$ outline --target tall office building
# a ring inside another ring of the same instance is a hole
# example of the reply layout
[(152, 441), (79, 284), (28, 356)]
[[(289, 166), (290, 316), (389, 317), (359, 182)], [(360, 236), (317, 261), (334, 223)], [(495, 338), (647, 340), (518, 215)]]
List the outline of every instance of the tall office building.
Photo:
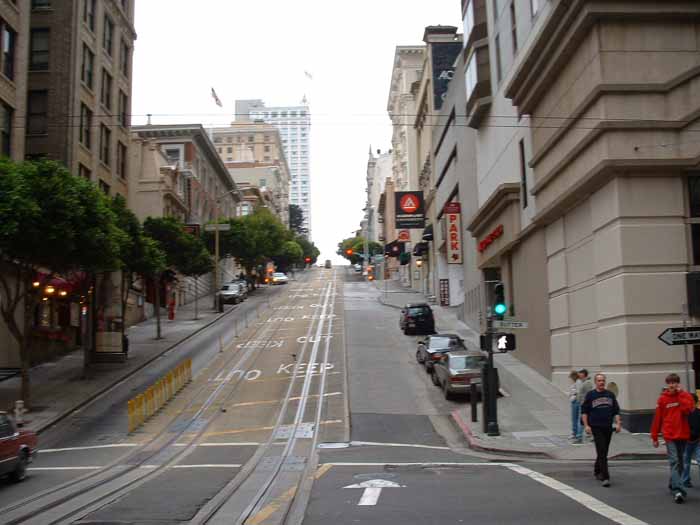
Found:
[(299, 106), (266, 107), (262, 100), (236, 100), (236, 121), (262, 121), (274, 125), (279, 131), (285, 155), (289, 165), (291, 177), (289, 203), (298, 205), (302, 209), (304, 216), (304, 227), (307, 231), (307, 238), (311, 239), (311, 196), (310, 173), (310, 110), (305, 98)]

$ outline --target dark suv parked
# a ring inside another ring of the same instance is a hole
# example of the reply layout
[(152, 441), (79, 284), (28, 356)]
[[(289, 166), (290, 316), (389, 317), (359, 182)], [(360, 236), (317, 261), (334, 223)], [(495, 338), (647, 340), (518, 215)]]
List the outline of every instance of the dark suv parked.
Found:
[(399, 324), (404, 334), (415, 333), (431, 334), (435, 333), (435, 325), (433, 313), (429, 305), (425, 303), (412, 303), (406, 305), (401, 311)]

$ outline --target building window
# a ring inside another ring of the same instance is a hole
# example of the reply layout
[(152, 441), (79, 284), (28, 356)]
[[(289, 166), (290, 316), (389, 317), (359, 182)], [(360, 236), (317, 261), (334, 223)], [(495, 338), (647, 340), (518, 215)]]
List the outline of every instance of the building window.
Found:
[(95, 32), (95, 13), (96, 9), (95, 5), (97, 0), (84, 0), (83, 20), (87, 25), (91, 31)]
[(86, 179), (87, 180), (91, 180), (91, 170), (82, 164), (79, 164), (79, 168), (78, 173), (79, 176)]
[(514, 1), (511, 1), (510, 6), (511, 31), (512, 39), (513, 53), (514, 57), (517, 53), (518, 48), (517, 31), (516, 15), (515, 10), (515, 6)]
[(105, 16), (104, 21), (103, 47), (109, 56), (112, 56), (113, 48), (114, 28), (114, 24), (111, 19), (107, 16)]
[(90, 49), (86, 44), (83, 44), (82, 68), (81, 75), (82, 80), (85, 85), (91, 89), (93, 89), (94, 65), (94, 55)]
[(128, 0), (121, 0), (121, 5), (122, 9), (127, 16), (128, 16)]
[(106, 195), (109, 195), (110, 193), (110, 185), (103, 181), (104, 180), (99, 180), (99, 187), (102, 192)]
[(521, 139), (519, 143), (520, 168), (521, 174), (522, 201), (522, 208), (527, 208), (528, 204), (527, 170), (525, 150), (524, 140)]
[(51, 0), (32, 0), (31, 5), (32, 9), (46, 9), (51, 7)]
[(15, 56), (16, 32), (3, 20), (2, 25), (1, 45), (2, 43), (2, 73), (8, 78), (12, 80), (14, 79), (14, 66)]
[(473, 29), (475, 24), (474, 13), (473, 8), (474, 10), (473, 1), (471, 0), (467, 0), (468, 2), (465, 12), (463, 21), (464, 33), (464, 42), (466, 47), (466, 45), (469, 37)]
[(264, 151), (266, 152), (270, 152), (270, 150), (271, 150), (269, 145), (265, 145), (267, 146), (264, 146)]
[(129, 118), (129, 105), (128, 96), (123, 92), (119, 90), (119, 104), (118, 111), (119, 125), (124, 128), (126, 128), (130, 125)]
[(100, 100), (103, 106), (111, 111), (112, 105), (112, 78), (109, 74), (106, 69), (102, 69), (102, 74), (101, 93)]
[(85, 104), (81, 104), (80, 125), (80, 142), (89, 149), (91, 148), (91, 129), (93, 113)]
[(111, 131), (106, 125), (102, 124), (100, 126), (100, 159), (105, 165), (110, 166), (111, 148), (110, 149), (111, 137)]
[(266, 180), (265, 178), (261, 178), (260, 180), (259, 178), (259, 187), (261, 187), (261, 188), (266, 186)]
[(233, 148), (231, 147), (227, 147), (227, 153), (232, 154), (233, 152)]
[(13, 118), (13, 114), (14, 112), (12, 108), (3, 102), (0, 102), (0, 155), (2, 156), (11, 157), (11, 134)]
[(129, 76), (130, 52), (130, 48), (125, 40), (121, 40), (120, 53), (120, 70), (123, 75), (128, 78)]
[(496, 65), (496, 74), (497, 84), (500, 84), (502, 79), (502, 65), (501, 58), (500, 39), (500, 35), (495, 36), (495, 43)]
[(27, 135), (42, 135), (48, 133), (48, 122), (47, 118), (48, 106), (48, 91), (43, 90), (41, 91), (29, 91), (27, 102)]
[(49, 29), (45, 28), (40, 29), (34, 29), (31, 31), (30, 48), (30, 58), (29, 69), (35, 71), (49, 70)]
[(531, 14), (533, 18), (537, 13), (539, 9), (540, 5), (540, 0), (530, 0)]
[(499, 15), (498, 0), (492, 0), (493, 13), (493, 17), (495, 21), (497, 19)]
[(117, 144), (117, 175), (122, 178), (126, 178), (127, 174), (127, 147), (123, 143), (118, 141)]
[(251, 136), (248, 136), (248, 141), (249, 143), (253, 143), (255, 140), (254, 136), (253, 135), (249, 135)]

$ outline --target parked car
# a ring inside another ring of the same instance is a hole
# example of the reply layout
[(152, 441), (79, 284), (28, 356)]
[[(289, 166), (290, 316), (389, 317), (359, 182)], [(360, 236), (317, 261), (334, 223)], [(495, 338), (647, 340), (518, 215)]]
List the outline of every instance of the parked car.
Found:
[(284, 273), (280, 272), (276, 272), (272, 274), (272, 277), (271, 284), (275, 285), (276, 284), (288, 284), (288, 278)]
[(362, 265), (358, 263), (357, 262), (354, 266), (354, 267), (355, 272), (359, 272), (358, 273), (363, 271)]
[(331, 260), (325, 260), (324, 267), (328, 269), (332, 268), (331, 267)]
[(250, 291), (249, 286), (251, 285), (245, 280), (239, 279), (235, 279), (226, 284), (235, 284), (239, 285), (240, 288), (243, 295), (243, 300), (247, 299), (248, 295)]
[(19, 482), (26, 478), (28, 465), (32, 462), (36, 454), (37, 446), (37, 436), (33, 431), (19, 429), (13, 419), (6, 412), (0, 412), (0, 475), (9, 475), (12, 480)]
[(223, 285), (219, 293), (223, 300), (224, 304), (238, 304), (244, 300), (244, 292), (240, 284), (234, 283), (228, 283)]
[(423, 340), (418, 341), (416, 353), (416, 360), (425, 366), (426, 372), (431, 373), (435, 362), (441, 358), (443, 354), (449, 351), (466, 350), (463, 340), (457, 334), (437, 334), (429, 336)]
[(476, 384), (479, 393), (481, 390), (481, 366), (486, 358), (482, 352), (478, 351), (451, 351), (442, 354), (439, 360), (434, 362), (432, 377), (433, 383), (441, 388), (444, 394), (445, 399), (450, 399), (456, 394), (462, 394), (469, 393), (472, 383)]
[(414, 333), (435, 334), (435, 323), (432, 310), (427, 303), (412, 303), (406, 305), (401, 311), (399, 324), (404, 333), (407, 334), (410, 332)]

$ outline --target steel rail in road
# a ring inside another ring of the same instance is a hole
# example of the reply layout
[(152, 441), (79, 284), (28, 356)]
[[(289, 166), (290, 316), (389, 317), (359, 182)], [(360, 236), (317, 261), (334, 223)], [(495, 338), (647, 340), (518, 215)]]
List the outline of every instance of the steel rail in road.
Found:
[[(185, 435), (191, 433), (191, 428), (205, 410), (213, 405), (226, 387), (230, 387), (225, 399), (231, 397), (243, 379), (242, 374), (234, 381), (222, 381), (199, 408), (177, 432), (170, 432), (171, 425), (198, 404), (198, 397), (210, 387), (209, 382), (204, 382), (191, 398), (189, 402), (172, 417), (170, 423), (146, 443), (102, 468), (4, 508), (0, 510), (4, 524), (13, 525), (44, 516), (51, 518), (46, 523), (60, 523), (67, 519), (72, 523), (78, 515), (84, 516), (107, 505), (116, 499), (124, 496), (189, 454), (206, 431), (218, 418), (218, 413), (198, 429), (186, 446), (180, 447), (165, 461), (155, 468), (139, 471), (150, 460), (166, 452)], [(254, 363), (263, 352), (264, 347), (249, 347), (235, 352), (213, 373), (211, 377), (228, 369), (237, 360), (235, 368), (239, 368), (251, 359)], [(273, 340), (283, 324), (279, 322), (255, 328), (252, 337), (261, 332), (261, 339)], [(77, 498), (90, 499), (89, 503), (80, 504), (61, 515), (59, 507)], [(91, 499), (85, 496), (90, 492), (97, 492), (101, 487), (105, 490)], [(290, 297), (281, 303), (291, 303)]]
[[(302, 423), (310, 396), (311, 382), (314, 377), (310, 367), (306, 367), (302, 387), (291, 430), (285, 442), (281, 443), (276, 438), (277, 431), (289, 413), (289, 402), (298, 378), (298, 364), (304, 361), (303, 357), (309, 351), (308, 362), (316, 362), (320, 340), (325, 338), (328, 348), (330, 337), (322, 337), (332, 333), (332, 315), (328, 327), (324, 330), (325, 321), (329, 307), (332, 311), (336, 295), (336, 274), (334, 269), (331, 280), (325, 287), (325, 291), (321, 295), (325, 295), (316, 327), (316, 336), (310, 350), (308, 342), (314, 328), (313, 322), (309, 327), (305, 341), (299, 353), (301, 357), (297, 361), (275, 425), (267, 442), (262, 445), (234, 479), (194, 516), (190, 523), (202, 525), (219, 520), (222, 509), (231, 498), (253, 474), (273, 445), (278, 446), (283, 444), (284, 448), (271, 471), (256, 488), (255, 494), (249, 503), (242, 509), (233, 523), (241, 525), (258, 512), (271, 497), (271, 490), (283, 467), (292, 454), (297, 441), (297, 431)], [(325, 390), (326, 366), (328, 351), (321, 366), (321, 382), (318, 392), (318, 406), (322, 408)], [(315, 435), (319, 434), (321, 410), (318, 410), (314, 422)]]

